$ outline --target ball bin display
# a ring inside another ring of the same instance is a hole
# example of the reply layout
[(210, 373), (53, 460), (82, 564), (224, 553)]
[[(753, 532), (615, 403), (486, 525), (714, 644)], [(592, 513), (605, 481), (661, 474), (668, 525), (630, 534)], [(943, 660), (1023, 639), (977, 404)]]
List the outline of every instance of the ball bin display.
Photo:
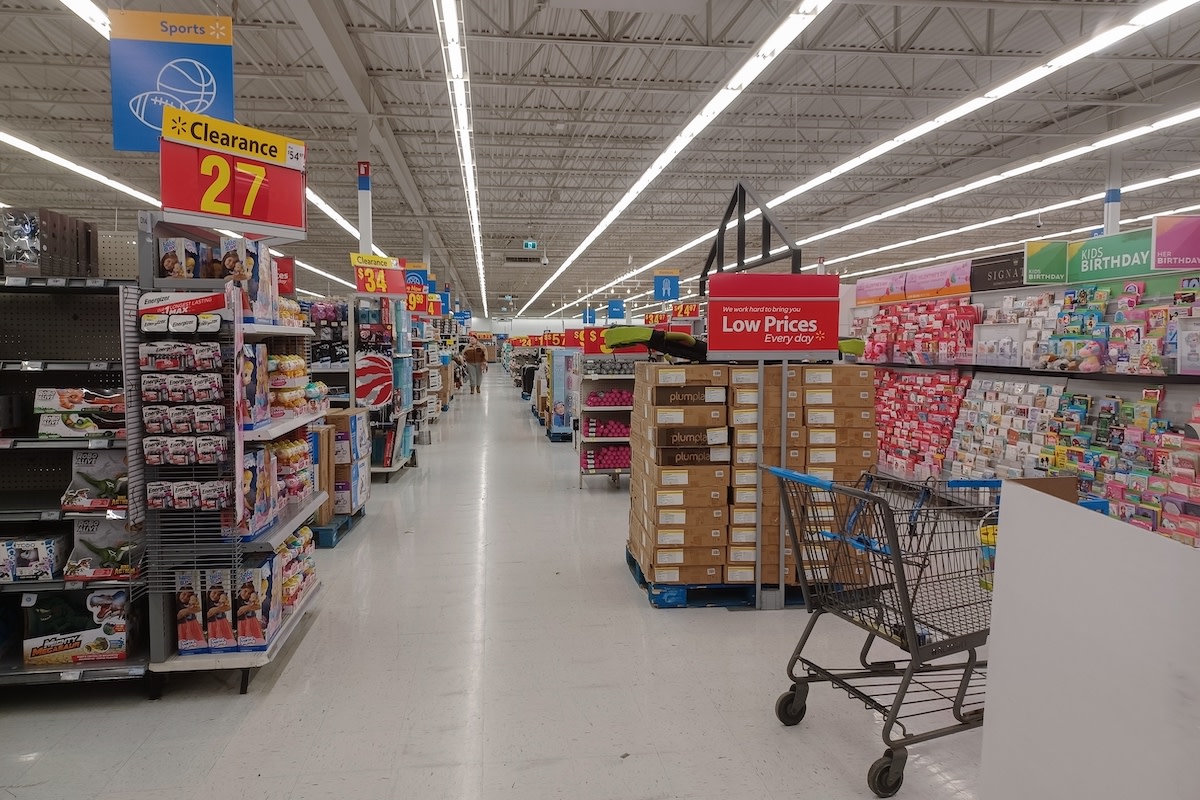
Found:
[(621, 420), (606, 420), (595, 418), (585, 418), (581, 424), (581, 435), (586, 438), (626, 438), (630, 436), (631, 428), (629, 423)]
[(636, 361), (620, 361), (609, 359), (585, 359), (581, 367), (581, 371), (586, 374), (607, 375), (634, 375)]
[(594, 408), (603, 407), (627, 407), (633, 404), (633, 391), (624, 389), (607, 389), (590, 392), (587, 396), (585, 406)]
[(631, 447), (627, 445), (610, 445), (581, 452), (581, 467), (586, 470), (625, 470), (631, 467)]

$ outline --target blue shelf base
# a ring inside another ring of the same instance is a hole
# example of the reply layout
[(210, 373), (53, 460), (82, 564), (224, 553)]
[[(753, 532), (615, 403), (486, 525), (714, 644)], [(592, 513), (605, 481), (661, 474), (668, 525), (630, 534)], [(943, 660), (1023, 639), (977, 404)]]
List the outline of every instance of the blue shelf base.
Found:
[(324, 549), (333, 548), (360, 522), (365, 515), (365, 507), (352, 515), (335, 515), (329, 524), (324, 526), (311, 526), (317, 540), (317, 546)]

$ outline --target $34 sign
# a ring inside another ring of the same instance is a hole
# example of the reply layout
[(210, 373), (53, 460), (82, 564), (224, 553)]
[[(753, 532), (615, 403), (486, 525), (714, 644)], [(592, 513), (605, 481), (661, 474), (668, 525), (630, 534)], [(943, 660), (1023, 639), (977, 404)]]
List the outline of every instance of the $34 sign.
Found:
[(404, 289), (403, 271), (397, 269), (363, 266), (356, 266), (355, 273), (357, 290), (361, 293), (378, 294), (398, 293)]

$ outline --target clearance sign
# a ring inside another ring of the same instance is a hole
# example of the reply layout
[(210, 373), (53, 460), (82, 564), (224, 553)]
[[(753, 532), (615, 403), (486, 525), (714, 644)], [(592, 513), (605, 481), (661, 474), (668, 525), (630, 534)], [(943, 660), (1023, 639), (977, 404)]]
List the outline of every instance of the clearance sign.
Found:
[(748, 274), (717, 274), (709, 280), (708, 327), (708, 354), (713, 359), (787, 360), (835, 358), (838, 352), (839, 302), (839, 279), (836, 275)]
[(164, 220), (292, 239), (306, 238), (306, 150), (304, 142), (170, 107), (164, 109), (160, 161), (161, 192)]

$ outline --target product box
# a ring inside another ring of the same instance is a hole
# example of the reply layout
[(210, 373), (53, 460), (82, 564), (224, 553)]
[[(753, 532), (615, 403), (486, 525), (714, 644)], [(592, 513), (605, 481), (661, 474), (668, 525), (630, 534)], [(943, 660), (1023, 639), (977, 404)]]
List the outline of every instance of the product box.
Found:
[[(807, 464), (807, 449), (803, 446), (797, 446), (790, 440), (783, 456), (784, 464), (780, 464), (780, 451), (778, 446), (764, 447), (761, 464), (765, 466), (778, 466), (795, 471), (802, 471)], [(741, 467), (757, 465), (758, 461), (757, 448), (738, 448), (735, 465)]]
[(60, 500), (62, 510), (68, 512), (89, 512), (127, 509), (128, 505), (128, 468), (126, 462), (126, 451), (122, 449), (76, 450), (72, 456), (72, 479)]
[(74, 520), (74, 545), (67, 559), (64, 569), (64, 579), (76, 581), (128, 579), (136, 575), (144, 548), (144, 541), (141, 534), (127, 529), (125, 520), (86, 518)]
[(70, 537), (59, 535), (25, 536), (19, 538), (0, 540), (0, 582), (35, 581), (51, 581), (58, 577), (66, 561), (70, 548)]
[(727, 390), (723, 385), (713, 386), (703, 385), (662, 386), (645, 385), (636, 387), (635, 400), (655, 406), (689, 406), (722, 405), (726, 404)]
[(358, 512), (365, 504), (369, 498), (371, 489), (370, 476), (370, 461), (368, 456), (348, 465), (339, 464), (335, 466), (334, 489), (334, 513), (344, 515), (351, 515)]
[[(783, 386), (784, 374), (782, 365), (765, 365), (760, 385), (759, 370), (757, 366), (738, 366), (730, 367), (729, 378), (729, 385), (732, 389), (758, 386), (779, 388)], [(797, 366), (789, 366), (786, 375), (789, 386), (801, 384), (801, 369)]]
[(719, 565), (709, 566), (681, 566), (653, 567), (649, 574), (652, 582), (658, 584), (674, 584), (705, 585), (718, 584), (722, 583), (724, 567)]
[(38, 437), (50, 439), (71, 438), (115, 438), (122, 439), (126, 437), (125, 416), (123, 412), (115, 413), (96, 411), (87, 412), (42, 414), (39, 418)]
[(238, 535), (243, 539), (250, 539), (264, 531), (276, 522), (279, 510), (278, 503), (277, 479), (274, 456), (269, 448), (248, 448), (244, 453), (243, 465), (242, 488), (246, 517), (238, 529)]
[(873, 367), (865, 366), (841, 365), (831, 365), (829, 366), (807, 366), (803, 368), (803, 386), (808, 387), (823, 386), (856, 387), (874, 387), (875, 371)]
[(642, 403), (635, 413), (648, 420), (650, 424), (659, 427), (707, 428), (722, 427), (726, 426), (727, 410), (724, 404), (701, 406), (653, 406)]
[(679, 365), (645, 362), (638, 362), (636, 366), (636, 386), (678, 386), (691, 385), (728, 386), (728, 367), (723, 365)]
[(724, 546), (708, 547), (654, 548), (652, 561), (654, 566), (717, 566), (725, 564), (726, 550)]
[(369, 413), (366, 409), (359, 408), (331, 410), (326, 418), (328, 424), (332, 425), (335, 431), (334, 450), (334, 464), (339, 465), (349, 465), (371, 455)]
[(234, 612), (232, 600), (233, 596), (233, 576), (231, 571), (218, 569), (206, 569), (202, 571), (203, 591), (202, 603), (204, 611), (205, 630), (209, 651), (214, 653), (227, 652), (234, 652), (238, 650), (238, 639), (233, 627)]
[(876, 412), (874, 407), (856, 407), (850, 408), (826, 407), (805, 407), (803, 417), (805, 425), (811, 428), (836, 427), (874, 428), (876, 424)]
[(725, 525), (708, 525), (710, 526), (678, 527), (654, 526), (646, 531), (649, 542), (653, 547), (668, 548), (720, 548), (728, 544), (728, 531)]
[(274, 603), (275, 555), (270, 553), (251, 566), (244, 566), (238, 574), (234, 599), (234, 607), (237, 624), (238, 652), (266, 650), (279, 627), (282, 609), (280, 604)]
[(700, 506), (688, 508), (678, 508), (660, 507), (654, 510), (648, 518), (653, 525), (668, 527), (686, 527), (696, 529), (704, 529), (728, 524), (728, 509), (724, 506)]
[(866, 468), (874, 465), (878, 459), (878, 451), (873, 447), (809, 447), (808, 452), (808, 467), (853, 467)]
[(124, 660), (127, 655), (127, 635), (130, 598), (126, 589), (107, 589), (43, 592), (33, 595), (32, 604), (24, 608), (24, 638), (23, 647), (24, 663), (28, 666), (46, 666), (108, 660)]
[(833, 386), (805, 386), (804, 391), (804, 405), (806, 410), (813, 407), (830, 407), (839, 408), (854, 407), (873, 408), (875, 400), (874, 386)]
[(200, 571), (195, 569), (175, 569), (174, 574), (174, 606), (177, 631), (177, 644), (179, 655), (192, 655), (209, 652), (208, 645), (203, 624), (203, 610)]
[(654, 463), (660, 466), (692, 466), (730, 463), (732, 459), (732, 450), (728, 445), (717, 447), (667, 448), (656, 448), (651, 451)]
[(807, 444), (809, 448), (820, 447), (856, 447), (875, 448), (877, 443), (877, 430), (873, 428), (849, 428), (825, 427), (821, 428), (809, 426), (807, 430)]
[(781, 495), (780, 489), (777, 483), (773, 485), (769, 483), (761, 486), (753, 485), (733, 487), (731, 491), (730, 505), (756, 505), (761, 495), (763, 505), (778, 505)]
[(39, 388), (35, 390), (33, 412), (39, 414), (49, 413), (58, 414), (74, 412), (105, 412), (113, 414), (123, 414), (125, 409), (125, 397), (122, 389), (54, 388)]
[(718, 487), (694, 488), (659, 488), (648, 492), (646, 498), (647, 508), (679, 508), (724, 507), (727, 503), (727, 485)]
[(863, 472), (873, 464), (863, 466), (829, 465), (815, 465), (811, 464), (805, 469), (806, 473), (822, 480), (845, 485), (856, 485), (862, 477)]
[[(732, 505), (729, 510), (729, 521), (731, 533), (734, 528), (745, 527), (753, 528), (757, 525), (758, 515), (757, 505)], [(764, 505), (762, 510), (763, 526), (765, 530), (773, 526), (777, 528), (780, 524), (782, 512), (778, 503), (774, 505)]]
[[(725, 567), (725, 582), (730, 584), (749, 583), (755, 583), (756, 573), (755, 564), (752, 562), (748, 564), (730, 564)], [(772, 585), (778, 581), (778, 565), (764, 565), (763, 583), (767, 585)], [(787, 563), (784, 567), (784, 578), (786, 585), (793, 586), (799, 585), (795, 578), (795, 566)]]
[(721, 446), (730, 444), (729, 429), (723, 425), (691, 428), (681, 427), (663, 427), (648, 425), (639, 429), (635, 420), (635, 433), (646, 442), (655, 448), (689, 448)]
[(662, 467), (650, 464), (644, 467), (644, 476), (648, 479), (648, 484), (657, 488), (680, 487), (695, 488), (720, 487), (729, 486), (730, 470), (727, 466)]
[(313, 473), (316, 479), (316, 490), (327, 492), (327, 498), (317, 511), (315, 517), (315, 525), (328, 525), (334, 516), (335, 444), (336, 428), (332, 425), (325, 424), (308, 426), (310, 441), (315, 442), (312, 447), (313, 461)]
[(238, 351), (235, 363), (237, 379), (236, 409), (238, 422), (244, 430), (251, 430), (269, 424), (271, 420), (267, 346), (261, 343), (247, 343)]
[[(783, 432), (780, 425), (774, 424), (763, 425), (761, 435), (757, 425), (738, 426), (732, 429), (731, 436), (731, 443), (738, 449), (758, 446), (761, 437), (764, 449), (770, 448), (779, 449), (783, 441)], [(803, 447), (806, 440), (806, 433), (803, 426), (789, 424), (787, 435), (788, 447)]]
[(199, 248), (196, 242), (181, 238), (163, 238), (158, 240), (158, 264), (157, 277), (172, 279), (190, 279), (199, 276), (197, 267), (199, 260)]

